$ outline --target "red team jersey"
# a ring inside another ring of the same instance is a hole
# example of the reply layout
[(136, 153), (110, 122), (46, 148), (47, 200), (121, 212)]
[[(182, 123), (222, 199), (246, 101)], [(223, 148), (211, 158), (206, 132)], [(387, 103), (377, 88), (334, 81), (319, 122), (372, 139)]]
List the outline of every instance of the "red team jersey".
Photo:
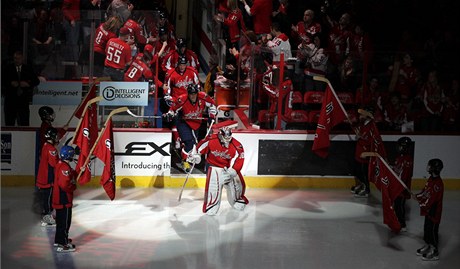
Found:
[(128, 28), (129, 29), (131, 38), (134, 38), (136, 43), (145, 45), (147, 42), (147, 40), (143, 33), (143, 30), (141, 26), (135, 21), (131, 19), (130, 19), (125, 22), (124, 27)]
[[(177, 65), (178, 60), (180, 55), (178, 51), (177, 50), (173, 50), (166, 54), (166, 55), (163, 59), (162, 65), (163, 71), (167, 72), (169, 70), (174, 69)], [(185, 52), (185, 56), (190, 67), (191, 66), (192, 67), (197, 71), (199, 70), (199, 63), (197, 55), (192, 51), (187, 49)]]
[[(396, 158), (395, 163), (393, 169), (397, 175), (399, 175), (401, 179), (406, 185), (410, 190), (411, 186), (411, 182), (413, 174), (413, 159), (411, 155), (407, 154), (402, 154)], [(410, 199), (410, 193), (406, 190), (402, 192), (400, 196), (402, 196), (407, 199)]]
[(153, 75), (151, 69), (138, 57), (136, 57), (128, 69), (125, 73), (124, 77), (124, 81), (128, 81), (132, 82), (137, 81), (146, 81), (151, 80), (153, 79)]
[(202, 154), (206, 154), (207, 158), (207, 162), (212, 166), (223, 168), (225, 167), (229, 168), (231, 167), (240, 173), (244, 163), (244, 151), (243, 147), (241, 143), (235, 139), (232, 139), (230, 143), (228, 148), (222, 146), (217, 134), (214, 134), (202, 140), (198, 143), (197, 148), (198, 153)]
[(438, 176), (439, 177), (430, 177), (426, 183), (423, 190), (417, 195), (420, 205), (420, 212), (421, 216), (427, 216), (435, 223), (440, 223), (442, 214), (443, 200), (444, 187), (442, 179)]
[(132, 58), (131, 53), (131, 49), (129, 45), (121, 39), (117, 38), (113, 38), (109, 40), (105, 49), (106, 58), (105, 59), (105, 66), (110, 67), (116, 69), (125, 69), (126, 65), (130, 63)]
[(54, 171), (55, 167), (59, 160), (58, 154), (57, 150), (55, 146), (47, 142), (45, 142), (41, 151), (40, 161), (39, 166), (36, 183), (36, 186), (40, 188), (52, 188), (54, 181)]
[[(203, 117), (203, 113), (207, 107), (215, 106), (214, 100), (208, 95), (204, 92), (198, 92), (197, 100), (193, 105), (188, 97), (188, 94), (181, 95), (178, 99), (174, 101), (171, 107), (171, 111), (176, 111), (180, 110), (184, 118), (198, 118)], [(185, 119), (186, 123), (194, 130), (198, 130), (201, 124), (203, 120), (200, 119)]]
[(243, 19), (241, 11), (242, 10), (236, 9), (232, 11), (228, 14), (228, 15), (224, 20), (224, 25), (228, 26), (229, 37), (231, 42), (234, 43), (234, 42), (238, 42), (240, 38), (240, 31), (246, 32), (246, 28)]
[(103, 28), (103, 24), (99, 24), (101, 25), (96, 29), (95, 35), (94, 46), (94, 51), (101, 54), (105, 54), (105, 50), (107, 42), (112, 38), (116, 38), (117, 37), (115, 33), (108, 31), (107, 31)]
[(72, 207), (73, 203), (73, 193), (76, 188), (75, 180), (77, 175), (76, 176), (75, 170), (72, 169), (69, 164), (63, 161), (58, 161), (60, 162), (56, 165), (55, 174), (55, 185), (53, 189), (52, 200), (52, 205), (54, 209), (61, 209), (65, 207), (68, 208)]
[(187, 94), (187, 85), (192, 84), (199, 85), (200, 82), (196, 71), (194, 68), (187, 66), (185, 70), (182, 74), (177, 71), (177, 68), (172, 70), (167, 76), (165, 84), (169, 85), (168, 86), (168, 90), (165, 94), (169, 95), (174, 98), (178, 99), (180, 95)]

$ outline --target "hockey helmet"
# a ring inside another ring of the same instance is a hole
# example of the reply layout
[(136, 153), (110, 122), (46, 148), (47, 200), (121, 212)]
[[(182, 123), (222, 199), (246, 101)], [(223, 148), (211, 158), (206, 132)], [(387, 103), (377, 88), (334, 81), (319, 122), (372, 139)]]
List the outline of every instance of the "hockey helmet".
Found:
[(369, 118), (374, 119), (374, 116), (375, 110), (373, 106), (367, 106), (361, 109), (358, 109), (358, 113), (363, 116)]
[(167, 17), (165, 13), (164, 12), (160, 12), (159, 14), (159, 18), (162, 19), (167, 19)]
[(53, 122), (55, 117), (55, 115), (54, 111), (51, 107), (47, 106), (43, 106), (39, 108), (38, 113), (42, 121), (46, 121)]
[(198, 85), (194, 84), (190, 84), (187, 86), (187, 90), (188, 94), (197, 94), (199, 92), (199, 88)]
[(439, 159), (436, 158), (434, 159), (429, 160), (427, 167), (427, 169), (430, 174), (434, 174), (439, 175), (441, 171), (443, 168), (443, 162)]
[(57, 139), (58, 132), (56, 128), (52, 127), (49, 127), (45, 132), (44, 136), (46, 140), (49, 140), (56, 141)]
[(186, 46), (186, 40), (183, 38), (179, 38), (177, 41), (177, 47), (180, 51), (181, 48), (185, 48)]
[(66, 145), (62, 147), (60, 151), (60, 158), (63, 160), (73, 160), (75, 154), (75, 150), (72, 146)]
[(407, 153), (411, 145), (412, 141), (409, 137), (402, 137), (397, 140), (398, 145), (398, 149), (400, 153)]
[(187, 64), (187, 60), (185, 56), (184, 55), (180, 55), (178, 59), (178, 65), (183, 64)]
[(230, 127), (229, 126), (225, 126), (221, 128), (220, 128), (218, 133), (218, 137), (223, 146), (224, 146), (228, 148), (230, 141), (231, 143), (232, 137), (232, 131)]
[(150, 56), (152, 56), (154, 48), (151, 44), (147, 44), (147, 46), (146, 44), (143, 51), (145, 55), (146, 54)]

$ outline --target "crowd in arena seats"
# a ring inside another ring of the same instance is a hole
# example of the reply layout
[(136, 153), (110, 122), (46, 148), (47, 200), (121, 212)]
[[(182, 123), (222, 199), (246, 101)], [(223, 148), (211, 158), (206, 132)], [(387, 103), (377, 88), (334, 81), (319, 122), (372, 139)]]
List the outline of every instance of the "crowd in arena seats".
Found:
[[(325, 88), (324, 84), (313, 79), (314, 75), (329, 78), (352, 120), (358, 107), (374, 106), (376, 122), (381, 130), (398, 131), (412, 123), (416, 131), (460, 131), (459, 114), (460, 98), (458, 88), (460, 73), (460, 33), (456, 19), (460, 10), (458, 1), (442, 0), (438, 5), (428, 1), (384, 1), (316, 0), (312, 1), (288, 0), (208, 0), (215, 5), (214, 22), (222, 27), (228, 50), (225, 67), (210, 66), (211, 71), (232, 80), (247, 81), (254, 59), (256, 89), (253, 98), (254, 120), (273, 128), (273, 115), (276, 110), (269, 90), (275, 90), (262, 83), (267, 74), (281, 72), (275, 68), (279, 65), (281, 51), (288, 67), (284, 72), (292, 85), (283, 92), (289, 97), (283, 107), (290, 107), (292, 113), (285, 128), (314, 128), (318, 110), (311, 102), (312, 91), (318, 100)], [(187, 37), (176, 38), (174, 23), (164, 1), (126, 0), (62, 0), (58, 1), (25, 1), (18, 4), (2, 3), (2, 64), (12, 59), (12, 55), (24, 42), (28, 43), (28, 59), (40, 76), (52, 79), (52, 72), (46, 70), (45, 63), (55, 58), (57, 49), (62, 49), (66, 77), (75, 78), (77, 66), (86, 64), (91, 21), (95, 22), (94, 50), (95, 76), (108, 76), (116, 80), (137, 80), (154, 81), (168, 94), (176, 85), (170, 85), (170, 75), (180, 61), (180, 56), (185, 55), (187, 64), (195, 75), (201, 72), (195, 51), (187, 47)], [(131, 51), (121, 66), (110, 63), (119, 56), (116, 49), (123, 45), (129, 47)], [(30, 22), (25, 41), (23, 34), (23, 23), (26, 19)], [(213, 95), (212, 80), (203, 88)], [(257, 45), (253, 49), (250, 42)], [(270, 81), (276, 86), (278, 81)], [(191, 80), (183, 83), (196, 83)], [(163, 91), (159, 91), (161, 99)]]

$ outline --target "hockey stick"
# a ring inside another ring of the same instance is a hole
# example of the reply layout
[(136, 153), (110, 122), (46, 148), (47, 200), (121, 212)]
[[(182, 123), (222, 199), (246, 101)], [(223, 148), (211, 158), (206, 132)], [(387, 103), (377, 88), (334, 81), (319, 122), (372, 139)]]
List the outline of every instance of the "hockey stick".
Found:
[(143, 116), (134, 114), (133, 112), (128, 109), (126, 112), (131, 116), (135, 118), (162, 118), (162, 116)]
[[(182, 201), (181, 200), (182, 194), (189, 177), (192, 172), (194, 168), (196, 163), (194, 162), (192, 165), (192, 166), (190, 170), (188, 174), (187, 172), (187, 175), (182, 187), (178, 198), (178, 202)], [(206, 137), (208, 136), (211, 130), (214, 123), (214, 118), (211, 122), (210, 126), (208, 128), (207, 132), (205, 136)]]

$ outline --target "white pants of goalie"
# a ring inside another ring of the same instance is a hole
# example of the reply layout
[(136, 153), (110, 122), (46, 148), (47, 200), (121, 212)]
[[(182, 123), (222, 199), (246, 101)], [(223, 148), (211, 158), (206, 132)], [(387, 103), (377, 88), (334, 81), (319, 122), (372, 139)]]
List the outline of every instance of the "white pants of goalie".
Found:
[(239, 176), (233, 177), (229, 176), (227, 172), (222, 168), (211, 166), (208, 169), (207, 174), (205, 192), (204, 202), (203, 207), (203, 212), (209, 215), (216, 215), (220, 207), (223, 186), (227, 191), (227, 197), (228, 201), (233, 208), (242, 211), (245, 207), (247, 203), (247, 199), (243, 196), (243, 185), (241, 180)]

